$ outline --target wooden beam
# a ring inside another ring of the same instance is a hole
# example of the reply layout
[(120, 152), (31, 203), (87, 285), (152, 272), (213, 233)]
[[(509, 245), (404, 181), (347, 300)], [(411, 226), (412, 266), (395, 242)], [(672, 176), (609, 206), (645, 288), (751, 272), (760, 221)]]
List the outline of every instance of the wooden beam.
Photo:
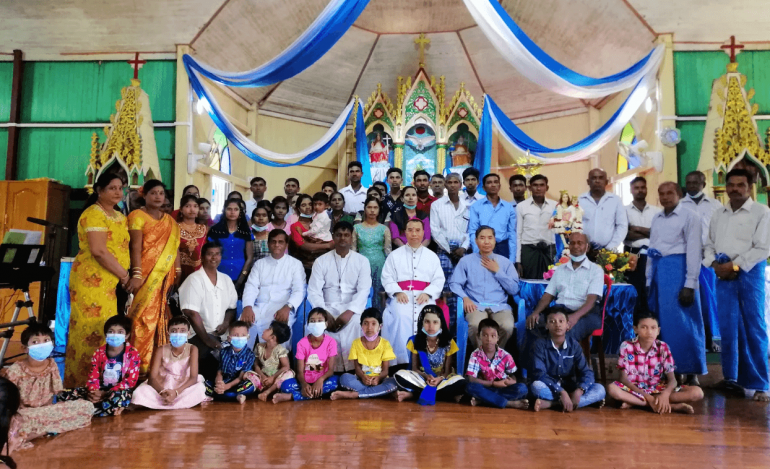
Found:
[[(13, 65), (12, 88), (9, 123), (20, 124), (21, 97), (22, 77), (22, 51), (17, 49), (13, 51)], [(18, 152), (19, 130), (18, 126), (10, 126), (8, 132), (8, 142), (5, 180), (16, 180), (18, 169)]]

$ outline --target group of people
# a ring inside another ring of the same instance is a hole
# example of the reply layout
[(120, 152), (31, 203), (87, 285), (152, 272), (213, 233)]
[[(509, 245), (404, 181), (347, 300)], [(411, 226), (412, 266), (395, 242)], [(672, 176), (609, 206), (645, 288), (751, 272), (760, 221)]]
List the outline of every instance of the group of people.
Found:
[[(520, 279), (541, 279), (556, 256), (554, 232), (548, 227), (557, 202), (547, 199), (548, 179), (541, 175), (510, 178), (513, 201), (500, 199), (500, 176), (488, 173), (481, 180), (485, 195), (478, 191), (480, 173), (473, 168), (439, 177), (417, 170), (413, 186), (402, 187), (402, 170), (390, 168), (386, 181), (362, 188), (360, 163), (348, 165), (349, 186), (339, 189), (329, 180), (312, 196), (300, 193), (299, 181), (291, 177), (284, 185), (285, 195), (266, 201), (267, 182), (253, 177), (249, 201), (232, 192), (214, 221), (196, 186), (185, 187), (178, 210), (168, 213), (165, 188), (160, 181), (148, 180), (140, 191), (141, 205), (124, 216), (117, 206), (125, 198), (120, 176), (102, 174), (78, 225), (80, 248), (70, 278), (71, 315), (64, 384), (49, 357), (54, 335), (43, 325), (30, 326), (21, 339), (30, 357), (2, 371), (22, 392), (12, 449), (45, 432), (60, 432), (87, 424), (92, 415), (114, 415), (133, 405), (163, 410), (190, 407), (207, 400), (244, 401), (252, 395), (277, 403), (285, 400), (363, 398), (395, 394), (399, 401), (414, 398), (425, 404), (468, 397), (471, 403), (538, 410), (553, 406), (566, 410), (604, 402), (605, 388), (596, 381), (579, 343), (600, 327), (604, 274), (589, 256), (599, 248), (614, 249), (625, 243), (640, 256), (640, 294), (648, 299), (635, 311), (635, 338), (620, 345), (620, 379), (606, 388), (610, 395), (627, 405), (648, 406), (657, 412), (693, 411), (687, 403), (702, 398), (696, 375), (705, 373), (706, 332), (701, 304), (707, 300), (718, 313), (726, 391), (753, 390), (755, 400), (768, 399), (767, 336), (763, 319), (764, 265), (770, 246), (767, 208), (750, 200), (752, 177), (743, 170), (732, 170), (726, 177), (730, 203), (723, 207), (701, 193), (706, 184), (699, 172), (687, 176), (687, 197), (674, 182), (659, 185), (660, 211), (645, 203), (646, 182), (640, 177), (631, 184), (635, 202), (624, 208), (616, 195), (606, 192), (607, 174), (598, 168), (588, 174), (589, 191), (577, 198), (583, 211), (583, 231), (569, 236), (569, 262), (557, 267), (540, 301), (526, 319), (527, 339), (520, 351), (513, 339), (515, 317), (510, 298), (518, 293)], [(457, 374), (457, 348), (453, 335), (459, 297), (473, 347), (465, 377)], [(306, 297), (313, 309), (306, 315), (305, 338), (290, 340), (297, 313)], [(698, 285), (710, 271), (715, 276), (711, 298)], [(514, 355), (526, 371), (526, 383), (515, 362)]]

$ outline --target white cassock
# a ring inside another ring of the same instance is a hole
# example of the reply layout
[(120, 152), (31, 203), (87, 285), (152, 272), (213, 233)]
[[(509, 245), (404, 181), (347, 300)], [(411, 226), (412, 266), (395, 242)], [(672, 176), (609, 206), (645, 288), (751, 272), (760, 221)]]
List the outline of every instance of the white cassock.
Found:
[[(438, 256), (428, 249), (422, 246), (416, 250), (412, 249), (408, 244), (393, 251), (387, 258), (382, 271), (382, 284), (389, 297), (383, 317), (383, 336), (391, 343), (397, 358), (397, 364), (409, 363), (409, 353), (406, 348), (406, 344), (409, 338), (416, 333), (419, 327), (417, 323), (419, 315), (423, 307), (430, 304), (434, 304), (441, 294), (445, 282), (445, 278)], [(408, 303), (404, 304), (398, 303), (394, 295), (400, 292), (406, 293), (409, 299)], [(422, 292), (430, 295), (430, 300), (422, 305), (417, 305), (416, 300)], [(428, 285), (419, 290), (413, 285), (404, 284), (411, 281), (418, 282), (427, 282)]]
[[(285, 253), (281, 258), (276, 260), (271, 255), (255, 262), (252, 268), (245, 286), (242, 299), (243, 307), (252, 306), (255, 316), (255, 323), (250, 327), (248, 345), (252, 350), (255, 343), (258, 343), (263, 331), (269, 327), (277, 311), (286, 305), (293, 306), (293, 311), (289, 314), (288, 324), (291, 329), (296, 319), (296, 311), (303, 302), (305, 291), (305, 273), (301, 262)], [(291, 347), (291, 339), (282, 345), (288, 349)]]
[(355, 369), (352, 363), (348, 358), (353, 341), (361, 336), (361, 330), (360, 317), (366, 306), (372, 283), (371, 278), (370, 264), (367, 258), (360, 254), (351, 250), (344, 258), (338, 255), (336, 251), (331, 251), (317, 258), (313, 265), (311, 276), (308, 285), (308, 300), (314, 308), (319, 307), (323, 308), (336, 318), (349, 309), (355, 313), (341, 330), (335, 333), (326, 332), (337, 341), (338, 349), (337, 371), (350, 371)]

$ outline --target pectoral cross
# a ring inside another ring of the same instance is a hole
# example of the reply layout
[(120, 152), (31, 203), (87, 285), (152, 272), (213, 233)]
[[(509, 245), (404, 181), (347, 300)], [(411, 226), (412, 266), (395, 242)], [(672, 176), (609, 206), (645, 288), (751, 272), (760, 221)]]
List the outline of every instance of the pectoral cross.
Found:
[(735, 36), (730, 36), (730, 45), (724, 45), (720, 46), (721, 49), (730, 50), (729, 54), (730, 58), (730, 63), (735, 63), (736, 55), (737, 55), (736, 51), (744, 48), (746, 46), (737, 44), (736, 45)]
[(409, 291), (412, 291), (413, 289), (414, 288), (412, 283), (410, 281), (410, 284), (408, 288)]
[(134, 70), (134, 79), (138, 79), (138, 72), (146, 62), (147, 61), (141, 60), (139, 60), (139, 53), (137, 52), (136, 51), (134, 60), (129, 60), (128, 62)]
[(423, 68), (425, 67), (425, 55), (424, 53), (426, 45), (430, 44), (430, 39), (426, 38), (424, 33), (420, 33), (419, 37), (413, 41), (417, 44), (420, 50), (420, 61), (419, 65)]

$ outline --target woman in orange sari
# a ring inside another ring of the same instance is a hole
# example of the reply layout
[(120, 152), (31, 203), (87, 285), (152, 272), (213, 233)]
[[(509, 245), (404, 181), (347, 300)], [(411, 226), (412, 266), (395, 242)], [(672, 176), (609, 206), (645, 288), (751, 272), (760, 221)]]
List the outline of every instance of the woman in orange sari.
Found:
[(133, 321), (132, 342), (139, 351), (141, 358), (141, 366), (140, 373), (144, 374), (148, 372), (154, 350), (159, 347), (168, 343), (169, 337), (165, 326), (171, 316), (167, 301), (168, 294), (173, 286), (177, 286), (181, 275), (180, 259), (177, 254), (180, 243), (180, 228), (176, 221), (169, 215), (160, 211), (165, 199), (165, 187), (159, 180), (147, 180), (141, 190), (146, 205), (128, 215), (128, 226), (130, 238), (131, 278), (126, 288), (135, 295), (128, 314)]

